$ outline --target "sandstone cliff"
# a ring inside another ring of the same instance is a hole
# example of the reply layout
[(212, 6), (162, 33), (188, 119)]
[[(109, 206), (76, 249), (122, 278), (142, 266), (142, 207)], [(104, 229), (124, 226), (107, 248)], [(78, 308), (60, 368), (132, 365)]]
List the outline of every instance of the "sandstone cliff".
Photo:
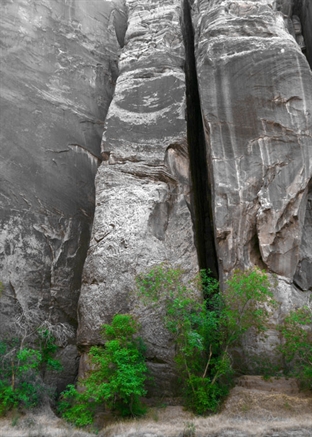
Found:
[(67, 337), (73, 334), (63, 355), (67, 357), (69, 378), (74, 378), (76, 371), (76, 356), (74, 332), (77, 325), (77, 302), (79, 295), (81, 272), (89, 241), (94, 208), (94, 177), (101, 159), (100, 144), (104, 120), (111, 100), (118, 71), (118, 57), (126, 27), (126, 13), (123, 1), (107, 2), (89, 1), (25, 0), (10, 1), (4, 0), (1, 4), (1, 107), (1, 171), (0, 200), (1, 204), (0, 261), (0, 279), (6, 287), (1, 299), (0, 336), (15, 335), (16, 323), (26, 329), (47, 320), (54, 326), (64, 330)]
[[(234, 269), (257, 265), (277, 275), (276, 297), (282, 302), (282, 313), (307, 301), (311, 293), (301, 292), (311, 289), (311, 211), (310, 206), (312, 168), (311, 164), (312, 142), (312, 79), (311, 70), (303, 51), (309, 54), (309, 10), (306, 2), (296, 2), (296, 12), (291, 2), (259, 1), (200, 0), (193, 2), (159, 2), (127, 2), (129, 9), (129, 25), (126, 35), (126, 43), (120, 58), (120, 72), (113, 101), (107, 117), (102, 143), (102, 148), (106, 161), (102, 163), (96, 178), (96, 209), (92, 240), (84, 269), (83, 284), (79, 304), (80, 322), (78, 332), (78, 343), (87, 345), (100, 341), (96, 336), (101, 323), (109, 321), (116, 312), (132, 310), (131, 289), (135, 275), (154, 263), (165, 261), (181, 265), (191, 273), (195, 269), (190, 222), (193, 218), (193, 229), (199, 267), (218, 271), (222, 282)], [(157, 315), (142, 313), (141, 317), (150, 350), (151, 367), (156, 372), (155, 361), (164, 378), (166, 364), (171, 364), (164, 334), (157, 329)], [(187, 184), (186, 152), (182, 155), (185, 163), (181, 174), (181, 138), (187, 138), (190, 166), (189, 180)], [(278, 340), (273, 329), (266, 346), (270, 348)], [(189, 200), (185, 190), (190, 182), (191, 187)], [(185, 55), (185, 78), (181, 71)], [(178, 162), (173, 168), (173, 158)], [(168, 151), (172, 157), (168, 162)]]
[[(292, 307), (301, 305), (310, 298), (312, 287), (312, 39), (312, 9), (310, 0), (159, 0), (98, 2), (94, 1), (4, 1), (4, 13), (1, 19), (4, 60), (1, 64), (3, 79), (1, 84), (2, 100), (0, 277), (6, 285), (1, 301), (1, 331), (5, 333), (14, 328), (14, 318), (23, 314), (24, 319), (45, 320), (76, 330), (78, 297), (78, 345), (82, 353), (81, 373), (85, 365), (84, 354), (90, 345), (100, 343), (99, 328), (117, 312), (127, 311), (138, 312), (131, 293), (135, 275), (152, 265), (165, 261), (182, 266), (191, 278), (199, 268), (209, 268), (222, 282), (234, 269), (257, 265), (277, 276), (276, 296), (282, 303), (281, 315)], [(157, 381), (159, 391), (171, 393), (173, 347), (159, 320), (161, 315), (141, 308), (139, 312), (148, 348), (149, 367), (160, 377)], [(73, 343), (64, 352), (73, 363), (76, 353)], [(90, 245), (89, 241), (94, 207), (94, 177), (96, 173), (95, 213)], [(266, 348), (278, 340), (273, 330)], [(81, 273), (88, 246), (81, 289)]]

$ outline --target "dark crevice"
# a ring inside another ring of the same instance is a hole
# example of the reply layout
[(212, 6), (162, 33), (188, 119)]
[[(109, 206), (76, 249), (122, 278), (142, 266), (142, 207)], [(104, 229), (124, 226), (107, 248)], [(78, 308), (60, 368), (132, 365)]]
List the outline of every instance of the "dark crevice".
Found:
[(182, 29), (185, 48), (186, 105), (187, 117), (187, 135), (188, 147), (192, 185), (192, 208), (194, 228), (199, 268), (209, 270), (214, 278), (218, 279), (218, 269), (214, 233), (212, 210), (212, 198), (207, 165), (206, 146), (205, 133), (203, 124), (198, 85), (194, 47), (194, 33), (191, 16), (191, 7), (188, 0), (182, 0), (183, 9), (182, 18)]
[[(292, 16), (298, 17), (300, 21), (303, 40), (303, 45), (302, 50), (306, 57), (308, 61), (311, 68), (312, 68), (312, 4), (311, 0), (294, 0), (292, 12)], [(298, 38), (298, 35), (295, 36), (299, 44)]]
[(300, 247), (300, 256), (298, 265), (294, 277), (294, 283), (300, 290), (305, 291), (312, 291), (312, 223), (312, 178), (308, 185), (307, 190), (307, 194), (303, 201), (304, 201), (305, 211), (305, 215), (303, 224), (301, 244)]

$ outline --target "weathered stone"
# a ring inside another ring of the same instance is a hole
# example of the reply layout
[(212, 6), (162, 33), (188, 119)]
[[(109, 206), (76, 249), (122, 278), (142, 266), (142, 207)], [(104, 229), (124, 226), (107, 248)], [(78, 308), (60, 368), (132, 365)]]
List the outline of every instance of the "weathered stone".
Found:
[[(309, 197), (309, 183), (312, 173), (312, 74), (306, 59), (294, 37), (288, 32), (283, 15), (274, 9), (275, 1), (238, 1), (218, 0), (211, 2), (198, 0), (193, 7), (193, 20), (196, 38), (196, 52), (197, 70), (203, 117), (205, 122), (207, 149), (207, 164), (211, 175), (214, 221), (221, 278), (225, 278), (235, 269), (257, 265), (277, 274), (276, 298), (282, 303), (282, 308), (273, 317), (273, 323), (280, 322), (281, 318), (293, 308), (308, 302), (310, 293), (304, 294), (297, 290), (292, 283), (299, 262), (296, 278), (297, 283), (305, 290), (310, 287), (311, 239)], [(246, 345), (251, 353), (274, 351), (279, 340), (277, 332), (271, 329), (267, 341), (261, 344), (256, 338), (249, 338)], [(283, 2), (282, 7), (286, 8), (289, 3)]]
[[(276, 296), (282, 304), (279, 314), (273, 315), (273, 324), (293, 308), (308, 302), (312, 285), (312, 214), (311, 210), (312, 150), (312, 75), (308, 63), (312, 63), (311, 2), (307, 0), (184, 0), (145, 0), (139, 3), (134, 0), (64, 2), (60, 0), (4, 0), (0, 19), (3, 60), (1, 64), (1, 201), (0, 268), (5, 290), (1, 298), (0, 333), (9, 333), (20, 322), (38, 324), (47, 319), (52, 325), (69, 329), (76, 326), (81, 273), (88, 245), (94, 205), (94, 176), (101, 161), (96, 181), (96, 209), (92, 238), (85, 267), (79, 306), (78, 344), (82, 349), (102, 342), (100, 327), (118, 312), (132, 312), (142, 322), (142, 333), (148, 344), (148, 359), (160, 393), (169, 394), (174, 391), (172, 361), (174, 352), (170, 337), (162, 323), (162, 309), (143, 308), (132, 293), (135, 275), (162, 261), (183, 267), (191, 278), (198, 268), (191, 216), (192, 211), (198, 252), (202, 231), (203, 249), (198, 257), (200, 265), (205, 264), (203, 257), (213, 256), (216, 243), (221, 282), (236, 268), (257, 265), (277, 275)], [(195, 35), (195, 56), (197, 71), (191, 67), (188, 39), (192, 39), (181, 9), (182, 3), (192, 15)], [(273, 328), (263, 347), (251, 338), (248, 346), (253, 350), (273, 350), (279, 339)], [(192, 179), (189, 168), (189, 150), (195, 150), (202, 149), (196, 166), (192, 152)], [(100, 150), (100, 138), (120, 68), (120, 73), (113, 102), (110, 107)], [(128, 14), (128, 28), (118, 67), (117, 62), (126, 27), (126, 9)], [(73, 378), (69, 363), (60, 385)], [(198, 87), (199, 95), (193, 103), (188, 87)], [(70, 343), (62, 353), (77, 357)], [(205, 172), (209, 169), (197, 186), (195, 174)], [(183, 28), (187, 57), (184, 52), (181, 24)], [(83, 354), (80, 372), (87, 363)], [(185, 125), (194, 116), (194, 124)], [(186, 109), (185, 88), (189, 101)], [(207, 190), (200, 185), (205, 180)]]
[(258, 390), (277, 393), (282, 393), (288, 395), (299, 395), (299, 388), (298, 381), (294, 378), (286, 378), (282, 377), (278, 378), (272, 378), (266, 381), (262, 376), (250, 375), (244, 375), (238, 378), (237, 378), (235, 382), (237, 386), (246, 388), (254, 390)]
[(103, 2), (88, 0), (73, 2), (50, 0), (18, 0), (14, 1), (3, 0), (1, 4), (1, 114), (1, 176), (0, 199), (1, 206), (0, 259), (0, 278), (6, 286), (1, 301), (0, 334), (14, 335), (16, 317), (21, 315), (35, 326), (47, 319), (52, 325), (77, 326), (77, 308), (82, 268), (88, 245), (94, 207), (94, 177), (101, 159), (100, 144), (104, 121), (113, 92), (118, 71), (117, 61), (126, 25), (125, 7), (122, 0)]
[(137, 313), (142, 326), (142, 333), (148, 345), (148, 361), (156, 378), (156, 391), (163, 394), (171, 393), (173, 346), (159, 314), (153, 313), (151, 309), (137, 308), (137, 299), (132, 294), (135, 276), (153, 265), (166, 261), (175, 266), (181, 265), (191, 277), (197, 271), (197, 259), (193, 239), (191, 216), (189, 206), (190, 185), (186, 139), (185, 106), (185, 81), (183, 69), (184, 54), (180, 24), (180, 2), (176, 0), (168, 2), (147, 0), (138, 4), (136, 0), (127, 1), (129, 20), (125, 41), (119, 64), (120, 72), (113, 100), (108, 113), (102, 141), (102, 154), (106, 159), (99, 168), (96, 178), (96, 209), (90, 247), (84, 269), (83, 282), (79, 303), (79, 318), (78, 341), (80, 345), (90, 345), (102, 342), (99, 331), (101, 324), (109, 322), (116, 313), (129, 312)]
[(282, 276), (292, 278), (299, 260), (299, 250), (306, 203), (305, 191), (311, 177), (311, 145), (312, 75), (305, 58), (291, 35), (287, 32), (281, 15), (274, 11), (274, 2), (231, 2), (222, 0), (212, 3), (198, 1), (194, 14), (194, 21), (197, 32), (197, 65), (202, 108), (207, 128), (207, 145), (211, 160), (209, 164), (213, 177), (216, 234), (221, 271), (230, 272), (233, 268), (262, 262), (272, 271)]

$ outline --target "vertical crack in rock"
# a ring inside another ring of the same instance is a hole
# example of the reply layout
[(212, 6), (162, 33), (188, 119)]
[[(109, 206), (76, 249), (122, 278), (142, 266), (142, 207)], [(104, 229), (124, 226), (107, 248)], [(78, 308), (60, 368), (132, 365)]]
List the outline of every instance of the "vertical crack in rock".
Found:
[(191, 7), (188, 0), (183, 0), (182, 27), (185, 49), (186, 102), (187, 112), (187, 135), (190, 164), (190, 169), (193, 189), (192, 192), (193, 216), (195, 232), (195, 238), (197, 250), (199, 267), (201, 269), (209, 269), (214, 277), (218, 279), (218, 269), (213, 226), (211, 189), (207, 165), (205, 133), (203, 124), (198, 86), (194, 48), (194, 33), (191, 16)]
[[(293, 6), (292, 14), (293, 12), (292, 20), (294, 24), (294, 31), (298, 33), (300, 39), (300, 33), (302, 32), (301, 38), (303, 42), (302, 45), (302, 51), (306, 56), (310, 66), (312, 69), (312, 25), (311, 27), (312, 19), (312, 4), (310, 0), (295, 0)], [(295, 25), (296, 23), (294, 19), (296, 16), (299, 22), (297, 31)], [(297, 33), (296, 38), (297, 40)]]

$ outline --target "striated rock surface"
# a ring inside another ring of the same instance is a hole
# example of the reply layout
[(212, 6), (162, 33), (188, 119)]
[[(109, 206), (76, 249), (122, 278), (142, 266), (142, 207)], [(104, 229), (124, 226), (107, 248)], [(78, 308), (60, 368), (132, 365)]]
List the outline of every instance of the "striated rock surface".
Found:
[[(88, 366), (86, 354), (90, 345), (101, 343), (100, 327), (119, 312), (131, 312), (140, 318), (143, 335), (148, 344), (148, 361), (155, 378), (154, 394), (170, 395), (175, 390), (172, 363), (174, 351), (171, 339), (162, 324), (162, 309), (143, 308), (132, 293), (135, 276), (153, 265), (165, 261), (185, 269), (190, 278), (201, 267), (211, 267), (215, 276), (219, 267), (221, 282), (235, 269), (257, 265), (277, 276), (276, 296), (282, 303), (280, 313), (274, 316), (274, 322), (291, 309), (308, 301), (312, 288), (312, 72), (311, 0), (117, 0), (111, 1), (3, 0), (0, 20), (2, 48), (1, 72), (0, 277), (6, 287), (1, 299), (0, 335), (4, 335), (45, 321), (63, 333), (65, 370), (60, 385), (74, 379), (76, 351), (74, 338), (78, 312), (78, 346), (83, 353), (80, 368), (81, 375)], [(273, 328), (264, 348), (271, 349), (279, 339)], [(94, 178), (96, 173), (96, 208), (90, 246), (89, 242), (94, 206)], [(81, 291), (81, 273), (88, 246)]]
[(146, 1), (127, 0), (129, 22), (124, 46), (119, 63), (120, 73), (105, 125), (102, 146), (103, 161), (96, 176), (96, 209), (90, 247), (84, 269), (83, 282), (79, 303), (79, 317), (78, 344), (86, 346), (103, 342), (98, 332), (101, 325), (110, 321), (116, 313), (133, 312), (137, 314), (142, 325), (142, 334), (148, 345), (148, 363), (155, 377), (155, 391), (164, 395), (172, 393), (172, 370), (173, 346), (161, 320), (161, 312), (137, 306), (136, 298), (131, 294), (135, 276), (153, 265), (166, 261), (175, 266), (182, 266), (192, 277), (197, 271), (197, 260), (191, 223), (189, 169), (186, 139), (184, 53), (180, 23), (180, 1)]
[(307, 61), (293, 37), (287, 31), (282, 14), (273, 10), (275, 2), (222, 0), (209, 3), (199, 0), (193, 13), (197, 40), (196, 59), (202, 110), (205, 121), (209, 165), (213, 182), (214, 216), (219, 261), (222, 272), (227, 273), (234, 268), (255, 263), (266, 267), (281, 276), (292, 278), (298, 265), (301, 238), (307, 202), (307, 191), (312, 172), (311, 162), (312, 128), (312, 75)]
[[(311, 289), (311, 212), (310, 208), (312, 165), (312, 73), (303, 51), (308, 52), (310, 47), (306, 43), (307, 28), (301, 18), (305, 2), (297, 2), (297, 11), (289, 0), (276, 2), (272, 0), (238, 1), (226, 0), (183, 2), (146, 1), (141, 4), (128, 0), (129, 22), (125, 45), (119, 63), (120, 72), (113, 101), (109, 110), (102, 142), (102, 162), (96, 178), (96, 210), (91, 243), (84, 270), (83, 285), (79, 302), (78, 344), (87, 351), (90, 345), (102, 342), (99, 327), (119, 312), (135, 312), (143, 324), (142, 333), (148, 343), (149, 364), (154, 374), (162, 373), (162, 381), (156, 379), (156, 384), (163, 393), (170, 393), (172, 346), (161, 324), (161, 310), (152, 314), (150, 309), (137, 308), (136, 299), (131, 292), (135, 275), (152, 265), (166, 260), (175, 265), (179, 264), (193, 274), (197, 267), (190, 210), (191, 205), (195, 229), (199, 266), (212, 257), (215, 241), (221, 281), (235, 269), (257, 265), (277, 275), (276, 297), (282, 302), (281, 313), (274, 316), (274, 322), (291, 309), (308, 301), (310, 293), (302, 293), (293, 282), (303, 290)], [(280, 340), (272, 328), (267, 344), (261, 346), (255, 341), (251, 348), (269, 350)], [(87, 364), (84, 355), (81, 365), (81, 373)], [(212, 225), (215, 235), (205, 231)], [(186, 77), (182, 68), (185, 55)], [(187, 155), (186, 137), (191, 154)], [(185, 107), (185, 88), (188, 108)], [(182, 33), (186, 49), (184, 55)], [(190, 197), (190, 179), (193, 183)], [(195, 48), (192, 40), (195, 32)]]
[[(0, 334), (13, 336), (17, 320), (25, 326), (35, 326), (46, 320), (69, 335), (77, 325), (77, 308), (82, 268), (88, 246), (94, 207), (94, 177), (101, 159), (100, 144), (104, 121), (113, 92), (118, 70), (117, 61), (126, 26), (125, 6), (122, 0), (101, 2), (94, 0), (72, 1), (58, 0), (18, 0), (14, 1), (2, 0), (1, 5), (1, 88), (0, 208), (0, 279), (6, 288), (1, 298)], [(69, 379), (75, 376), (74, 353), (70, 344), (66, 353), (62, 353), (67, 364)], [(74, 337), (67, 339), (74, 343)]]
[[(281, 312), (275, 316), (277, 322), (286, 312), (307, 302), (311, 293), (301, 293), (293, 284), (294, 274), (296, 283), (303, 290), (311, 289), (311, 209), (310, 205), (312, 168), (312, 75), (311, 70), (298, 42), (298, 31), (293, 35), (289, 32), (288, 25), (293, 12), (291, 2), (279, 2), (281, 11), (276, 11), (276, 1), (240, 1), (218, 0), (211, 2), (197, 0), (192, 10), (196, 39), (195, 53), (202, 111), (206, 133), (207, 163), (212, 182), (213, 214), (220, 274), (222, 278), (227, 277), (234, 269), (257, 265), (277, 275), (276, 297), (282, 302)], [(277, 333), (272, 330), (264, 349), (270, 350), (279, 341)], [(260, 348), (251, 338), (251, 349)]]

